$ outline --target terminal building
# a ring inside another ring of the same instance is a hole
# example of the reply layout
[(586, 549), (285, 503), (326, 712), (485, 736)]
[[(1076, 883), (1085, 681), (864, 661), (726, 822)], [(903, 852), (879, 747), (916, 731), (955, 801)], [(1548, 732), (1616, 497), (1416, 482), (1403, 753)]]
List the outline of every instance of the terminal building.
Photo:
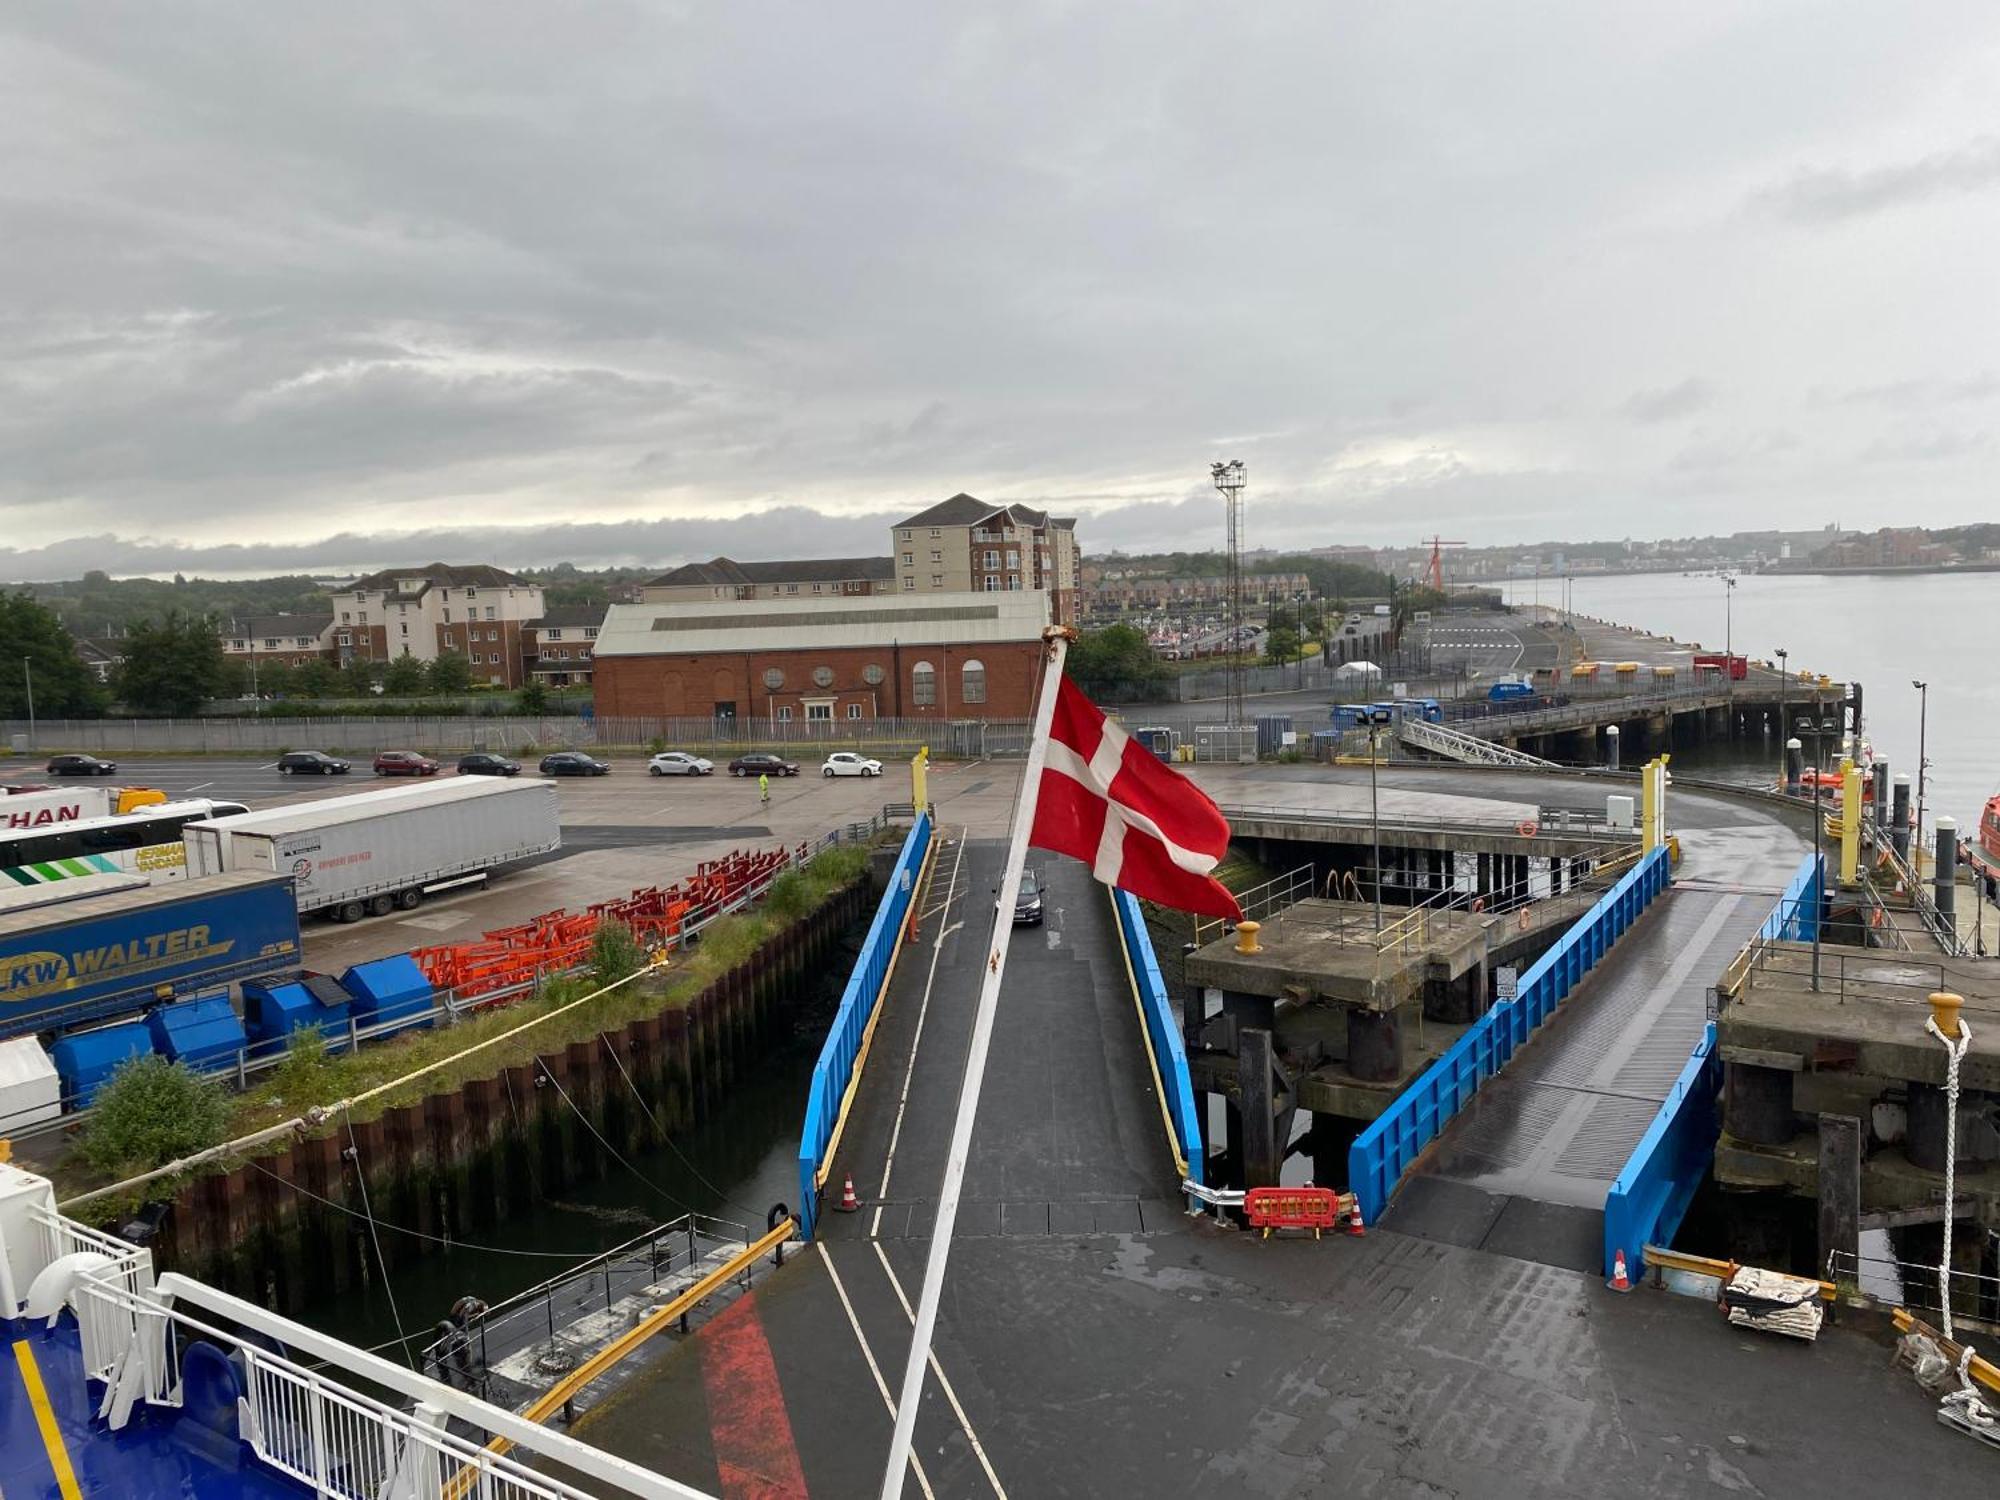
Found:
[(595, 643), (595, 706), (600, 717), (763, 719), (771, 723), (856, 721), (882, 718), (1023, 719), (1031, 716), (1042, 631), (1050, 621), (1050, 595), (1042, 590), (803, 598), (760, 611), (733, 600), (611, 606)]

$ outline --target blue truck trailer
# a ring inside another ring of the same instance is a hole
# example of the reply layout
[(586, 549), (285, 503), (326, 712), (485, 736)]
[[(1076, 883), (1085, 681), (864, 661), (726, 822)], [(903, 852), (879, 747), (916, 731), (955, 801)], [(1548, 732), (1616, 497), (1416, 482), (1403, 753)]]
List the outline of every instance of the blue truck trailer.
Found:
[(128, 890), (0, 916), (0, 1038), (58, 1030), (219, 989), (235, 981), (296, 970), (302, 961), (297, 906), (289, 876), (249, 872)]

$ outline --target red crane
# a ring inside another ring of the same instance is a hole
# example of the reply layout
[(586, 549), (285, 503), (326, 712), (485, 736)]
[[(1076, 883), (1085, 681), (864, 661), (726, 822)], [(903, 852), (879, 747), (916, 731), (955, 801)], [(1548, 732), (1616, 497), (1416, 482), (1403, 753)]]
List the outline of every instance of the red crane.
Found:
[(1443, 569), (1441, 551), (1447, 547), (1462, 547), (1469, 544), (1462, 541), (1450, 541), (1434, 536), (1430, 541), (1431, 551), (1426, 573), (1426, 581), (1431, 589), (1441, 594), (1444, 590)]

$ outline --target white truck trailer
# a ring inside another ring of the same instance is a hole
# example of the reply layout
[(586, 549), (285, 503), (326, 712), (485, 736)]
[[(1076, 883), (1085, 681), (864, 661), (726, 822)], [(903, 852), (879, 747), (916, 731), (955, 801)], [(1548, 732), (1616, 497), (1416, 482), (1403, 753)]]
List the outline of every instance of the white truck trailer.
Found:
[(43, 788), (0, 796), (0, 833), (33, 831), (89, 819), (126, 813), (167, 800), (157, 789), (98, 785)]
[(561, 842), (556, 788), (552, 784), (469, 777), (354, 794), (191, 824), (183, 832), (190, 877), (253, 870), (292, 876), (299, 913), (324, 912), (343, 922), (417, 907), (434, 889), (481, 879), (495, 868), (558, 849)]

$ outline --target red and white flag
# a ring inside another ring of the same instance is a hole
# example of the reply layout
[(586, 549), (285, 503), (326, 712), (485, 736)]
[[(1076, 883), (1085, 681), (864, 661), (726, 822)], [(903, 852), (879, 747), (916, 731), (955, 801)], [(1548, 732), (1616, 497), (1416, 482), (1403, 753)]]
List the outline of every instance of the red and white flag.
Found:
[(1029, 843), (1036, 847), (1074, 857), (1091, 866), (1096, 879), (1155, 903), (1208, 916), (1241, 920), (1241, 911), (1231, 893), (1211, 874), (1226, 852), (1231, 830), (1218, 807), (1199, 787), (1175, 772), (1103, 715), (1067, 677), (1061, 677)]

